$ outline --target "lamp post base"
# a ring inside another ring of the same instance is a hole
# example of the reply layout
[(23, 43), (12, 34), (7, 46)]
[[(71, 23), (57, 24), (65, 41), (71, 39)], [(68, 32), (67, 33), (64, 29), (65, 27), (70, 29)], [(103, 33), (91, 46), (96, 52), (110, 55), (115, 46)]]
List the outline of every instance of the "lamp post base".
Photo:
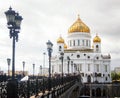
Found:
[(16, 79), (12, 80), (11, 78), (9, 81), (8, 79), (7, 88), (7, 98), (18, 98), (18, 94), (17, 96), (18, 91), (17, 84), (18, 84)]

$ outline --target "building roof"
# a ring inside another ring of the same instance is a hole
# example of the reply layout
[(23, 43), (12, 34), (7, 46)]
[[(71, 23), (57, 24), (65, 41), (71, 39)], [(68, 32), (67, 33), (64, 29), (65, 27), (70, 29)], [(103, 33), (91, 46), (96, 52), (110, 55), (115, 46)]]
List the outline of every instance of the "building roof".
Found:
[(86, 33), (90, 33), (90, 30), (88, 26), (80, 19), (79, 15), (78, 14), (78, 18), (73, 24), (70, 28), (69, 27), (68, 33), (81, 32)]

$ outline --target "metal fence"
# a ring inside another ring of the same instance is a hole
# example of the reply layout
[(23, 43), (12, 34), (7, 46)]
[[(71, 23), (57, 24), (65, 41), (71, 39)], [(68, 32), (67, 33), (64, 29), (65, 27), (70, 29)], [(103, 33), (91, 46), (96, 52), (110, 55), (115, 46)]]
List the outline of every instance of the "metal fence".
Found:
[[(13, 81), (9, 80), (11, 78), (9, 77), (4, 77), (4, 79), (0, 80), (0, 98), (14, 98), (12, 97), (17, 98), (30, 98), (32, 96), (39, 96), (39, 98), (57, 98), (73, 85), (74, 85), (77, 80), (78, 80), (78, 76), (67, 76), (65, 77), (52, 77), (51, 80), (51, 89), (49, 92), (49, 84), (48, 79), (50, 78), (44, 77), (39, 77), (41, 78), (35, 77), (30, 77), (28, 81), (19, 81), (18, 82), (19, 78), (16, 79), (16, 82), (15, 80), (13, 84)], [(13, 90), (14, 90), (16, 94), (16, 96), (13, 96), (11, 92)], [(17, 85), (15, 89), (14, 85)]]

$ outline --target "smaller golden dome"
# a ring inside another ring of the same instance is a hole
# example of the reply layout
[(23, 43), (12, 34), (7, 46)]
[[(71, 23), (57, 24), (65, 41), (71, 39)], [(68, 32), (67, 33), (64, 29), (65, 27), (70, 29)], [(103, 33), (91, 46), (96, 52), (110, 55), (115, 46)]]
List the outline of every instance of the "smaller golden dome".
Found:
[(60, 36), (57, 40), (57, 43), (64, 43), (64, 39)]
[(65, 43), (64, 45), (64, 49), (67, 49), (67, 45)]
[(96, 33), (96, 35), (93, 40), (93, 42), (99, 42), (100, 44), (101, 40), (100, 38)]

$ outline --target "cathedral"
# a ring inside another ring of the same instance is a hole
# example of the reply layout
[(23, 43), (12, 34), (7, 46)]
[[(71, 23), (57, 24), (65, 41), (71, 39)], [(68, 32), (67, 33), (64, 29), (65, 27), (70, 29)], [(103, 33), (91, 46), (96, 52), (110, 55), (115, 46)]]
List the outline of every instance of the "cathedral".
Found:
[(68, 30), (67, 35), (67, 39), (66, 37), (67, 43), (64, 42), (66, 41), (62, 38), (61, 34), (57, 40), (57, 51), (56, 55), (52, 56), (51, 61), (51, 68), (52, 74), (64, 74), (64, 76), (70, 74), (80, 74), (82, 78), (83, 83), (91, 83), (95, 82), (100, 83), (107, 83), (111, 82), (111, 70), (110, 68), (111, 58), (110, 54), (102, 54), (101, 49), (101, 39), (97, 33), (93, 39), (92, 40), (90, 29), (80, 18), (78, 15), (78, 19), (72, 24)]

